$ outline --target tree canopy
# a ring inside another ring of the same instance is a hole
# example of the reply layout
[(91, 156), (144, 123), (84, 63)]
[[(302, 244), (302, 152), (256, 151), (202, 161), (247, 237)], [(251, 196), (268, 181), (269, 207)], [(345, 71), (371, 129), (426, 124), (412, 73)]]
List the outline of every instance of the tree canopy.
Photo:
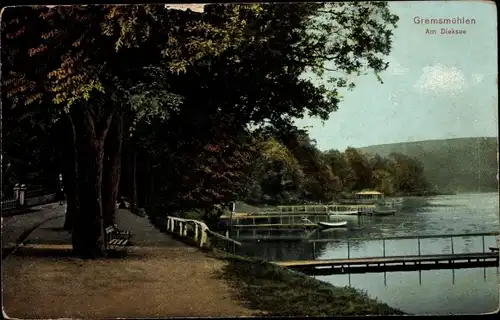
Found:
[[(203, 12), (171, 10), (162, 5), (40, 6), (7, 8), (2, 14), (2, 105), (14, 114), (41, 114), (71, 138), (59, 141), (67, 183), (66, 195), (75, 201), (71, 208), (68, 201), (68, 225), (73, 226), (74, 252), (84, 255), (94, 255), (104, 251), (103, 228), (113, 221), (115, 203), (118, 193), (131, 198), (136, 206), (146, 206), (159, 217), (198, 208), (206, 212), (235, 199), (248, 196), (260, 201), (331, 200), (342, 190), (373, 185), (374, 180), (387, 181), (382, 170), (374, 176), (368, 169), (366, 160), (352, 150), (334, 159), (317, 150), (306, 134), (293, 126), (293, 120), (307, 115), (327, 119), (339, 106), (341, 99), (340, 90), (354, 88), (353, 76), (371, 72), (381, 81), (379, 74), (389, 66), (383, 59), (390, 52), (392, 32), (397, 20), (384, 2), (321, 3), (205, 5)], [(408, 170), (418, 170), (418, 166), (408, 165)], [(404, 185), (405, 189), (419, 185)]]

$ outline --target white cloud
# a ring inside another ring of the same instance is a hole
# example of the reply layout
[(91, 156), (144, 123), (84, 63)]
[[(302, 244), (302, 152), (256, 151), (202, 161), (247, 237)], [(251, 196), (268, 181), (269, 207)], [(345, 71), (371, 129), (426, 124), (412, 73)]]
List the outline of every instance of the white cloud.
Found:
[(431, 93), (440, 93), (444, 92), (457, 93), (461, 91), (467, 86), (465, 77), (462, 71), (455, 67), (448, 67), (439, 63), (432, 66), (423, 67), (423, 73), (415, 85), (415, 87), (424, 92)]
[(399, 63), (398, 61), (394, 60), (389, 62), (389, 66), (388, 70), (391, 75), (397, 76), (402, 75), (408, 72), (409, 70), (410, 69), (406, 68)]
[(484, 75), (480, 74), (472, 74), (472, 84), (475, 85), (476, 85), (482, 82), (484, 77)]

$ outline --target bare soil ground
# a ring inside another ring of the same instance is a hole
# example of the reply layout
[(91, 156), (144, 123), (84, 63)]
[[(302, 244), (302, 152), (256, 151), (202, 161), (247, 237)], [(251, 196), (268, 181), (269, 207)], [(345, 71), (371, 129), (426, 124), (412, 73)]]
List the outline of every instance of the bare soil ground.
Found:
[(74, 259), (69, 256), (69, 251), (55, 245), (42, 246), (32, 245), (23, 248), (3, 261), (2, 271), (3, 301), (4, 310), (9, 317), (22, 318), (111, 318), (164, 317), (251, 316), (254, 312), (244, 307), (242, 302), (235, 300), (234, 292), (225, 281), (216, 276), (226, 262), (209, 257), (203, 253), (186, 246), (172, 247), (129, 247), (127, 256), (120, 258), (89, 260)]
[[(139, 217), (126, 210), (117, 210), (117, 222), (120, 229), (132, 232), (132, 246), (126, 248), (126, 254), (113, 258), (89, 260), (71, 258), (71, 234), (61, 229), (65, 217), (49, 220), (30, 233), (20, 248), (6, 257), (2, 262), (2, 288), (4, 312), (10, 317), (19, 318), (76, 318), (91, 319), (120, 317), (125, 318), (152, 317), (202, 317), (215, 316), (230, 317), (251, 315), (255, 312), (245, 308), (242, 302), (237, 300), (235, 292), (226, 281), (217, 276), (227, 263), (190, 247), (155, 229), (146, 217)], [(32, 225), (25, 221), (8, 221), (7, 227), (15, 230)], [(46, 210), (52, 215), (56, 214)]]

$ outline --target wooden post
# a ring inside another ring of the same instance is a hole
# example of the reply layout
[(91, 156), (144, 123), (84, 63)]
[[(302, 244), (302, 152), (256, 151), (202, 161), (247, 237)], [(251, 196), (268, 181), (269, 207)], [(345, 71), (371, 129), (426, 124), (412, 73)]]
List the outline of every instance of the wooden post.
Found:
[(229, 230), (233, 229), (232, 228), (233, 222), (233, 216), (235, 213), (235, 204), (237, 203), (233, 202), (232, 202), (230, 217)]
[(421, 252), (420, 239), (421, 238), (417, 237), (418, 245), (418, 256), (422, 255), (421, 254)]
[(206, 229), (205, 231), (202, 227), (201, 232), (200, 243), (200, 247), (203, 247), (204, 243), (205, 244), (207, 236), (206, 233)]
[(350, 259), (350, 242), (351, 241), (347, 240), (347, 247), (348, 259)]
[(19, 204), (19, 195), (20, 185), (17, 183), (16, 183), (13, 189), (14, 193), (14, 197), (18, 204)]
[(453, 237), (451, 237), (451, 252), (453, 256), (454, 254), (454, 246)]
[(22, 184), (19, 189), (19, 197), (18, 202), (21, 207), (25, 205), (25, 193), (27, 189), (25, 185), (23, 184)]
[(203, 242), (204, 238), (203, 240), (203, 234), (206, 232), (204, 232), (202, 227), (200, 225), (200, 241), (199, 243), (200, 247), (203, 247)]
[(313, 250), (312, 251), (313, 259), (314, 261), (316, 257), (315, 254), (315, 241), (313, 241)]
[(485, 252), (485, 237), (483, 234), (482, 239), (482, 248), (484, 254)]
[(383, 257), (386, 257), (385, 248), (385, 239), (382, 239), (383, 243)]

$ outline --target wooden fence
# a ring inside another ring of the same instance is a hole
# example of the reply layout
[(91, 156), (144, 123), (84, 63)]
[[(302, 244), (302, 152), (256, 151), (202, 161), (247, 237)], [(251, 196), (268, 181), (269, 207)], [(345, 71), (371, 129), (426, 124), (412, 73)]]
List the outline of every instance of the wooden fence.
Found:
[(174, 217), (169, 216), (167, 219), (167, 232), (177, 235), (184, 238), (192, 240), (198, 247), (210, 247), (219, 249), (229, 253), (236, 254), (241, 246), (241, 243), (218, 233), (211, 231), (205, 223), (197, 220)]
[(11, 199), (7, 200), (1, 201), (1, 210), (4, 211), (10, 210), (14, 209), (18, 207), (18, 200), (14, 199)]

